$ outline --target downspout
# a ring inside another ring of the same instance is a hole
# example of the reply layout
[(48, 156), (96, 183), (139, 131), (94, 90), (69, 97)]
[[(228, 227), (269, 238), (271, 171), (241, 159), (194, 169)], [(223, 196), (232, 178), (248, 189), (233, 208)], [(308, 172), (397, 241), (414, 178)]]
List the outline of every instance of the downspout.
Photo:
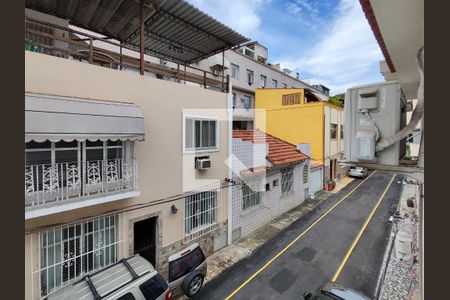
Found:
[[(227, 178), (231, 180), (233, 175), (232, 172), (232, 146), (233, 110), (232, 84), (230, 80), (230, 76), (227, 75), (227, 113), (228, 121), (227, 119), (228, 129), (228, 156), (229, 160), (228, 164), (228, 173)], [(228, 229), (227, 231), (228, 235), (228, 245), (231, 245), (232, 241), (232, 187), (234, 185), (229, 183), (227, 190), (228, 200), (227, 198), (228, 223), (227, 221)]]
[(417, 95), (418, 101), (416, 107), (413, 112), (410, 121), (407, 126), (402, 129), (395, 134), (390, 137), (385, 139), (383, 137), (376, 145), (376, 152), (382, 151), (388, 147), (396, 143), (404, 138), (416, 128), (420, 121), (423, 115), (424, 111), (424, 66), (423, 62), (424, 50), (424, 46), (418, 50), (416, 57), (417, 64), (420, 77), (420, 82)]

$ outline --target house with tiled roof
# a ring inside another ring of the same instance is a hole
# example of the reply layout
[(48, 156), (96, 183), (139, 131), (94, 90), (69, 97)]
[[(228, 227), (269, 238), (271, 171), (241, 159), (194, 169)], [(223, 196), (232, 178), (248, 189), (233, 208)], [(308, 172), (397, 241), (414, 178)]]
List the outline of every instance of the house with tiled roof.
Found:
[(310, 157), (299, 150), (297, 146), (259, 130), (233, 130), (232, 140), (233, 160), (233, 179), (234, 185), (232, 191), (232, 219), (233, 241), (246, 236), (270, 221), (300, 204), (309, 197), (309, 167)]

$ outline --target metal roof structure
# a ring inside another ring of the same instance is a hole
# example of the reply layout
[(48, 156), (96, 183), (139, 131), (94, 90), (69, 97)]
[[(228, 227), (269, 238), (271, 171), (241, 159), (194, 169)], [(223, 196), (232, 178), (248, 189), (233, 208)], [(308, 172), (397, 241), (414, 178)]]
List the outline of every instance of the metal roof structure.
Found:
[[(248, 41), (249, 39), (226, 26), (183, 0), (144, 0), (144, 42), (145, 53), (159, 58), (185, 64), (190, 64)], [(116, 39), (127, 45), (135, 47), (140, 47), (140, 0), (25, 0), (25, 7), (34, 10), (68, 20), (70, 24), (82, 28)]]

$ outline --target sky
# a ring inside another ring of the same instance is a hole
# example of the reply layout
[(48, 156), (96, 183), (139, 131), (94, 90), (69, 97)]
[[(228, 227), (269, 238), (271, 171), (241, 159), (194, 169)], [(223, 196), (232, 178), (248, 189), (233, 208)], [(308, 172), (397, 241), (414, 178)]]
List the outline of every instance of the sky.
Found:
[(376, 82), (384, 80), (379, 70), (379, 61), (384, 59), (360, 5), (359, 0), (186, 0), (191, 4), (238, 32), (251, 39), (257, 41), (269, 49), (269, 63), (281, 63), (282, 67), (299, 72), (301, 80), (305, 80), (311, 84), (322, 84), (330, 88), (330, 95), (343, 93), (350, 87), (357, 85)]

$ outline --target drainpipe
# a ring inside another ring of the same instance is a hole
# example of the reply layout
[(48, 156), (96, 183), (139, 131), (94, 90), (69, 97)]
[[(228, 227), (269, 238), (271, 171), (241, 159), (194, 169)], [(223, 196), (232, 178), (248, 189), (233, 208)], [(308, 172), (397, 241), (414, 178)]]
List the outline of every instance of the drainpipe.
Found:
[[(228, 121), (227, 119), (228, 129), (228, 158), (232, 158), (232, 146), (233, 110), (232, 86), (229, 75), (227, 75), (227, 80), (228, 84), (227, 91), (227, 113)], [(232, 184), (228, 183), (229, 185), (227, 189), (228, 191), (227, 207), (228, 209), (228, 245), (232, 244)], [(228, 173), (227, 178), (232, 180), (232, 159), (229, 159)]]

